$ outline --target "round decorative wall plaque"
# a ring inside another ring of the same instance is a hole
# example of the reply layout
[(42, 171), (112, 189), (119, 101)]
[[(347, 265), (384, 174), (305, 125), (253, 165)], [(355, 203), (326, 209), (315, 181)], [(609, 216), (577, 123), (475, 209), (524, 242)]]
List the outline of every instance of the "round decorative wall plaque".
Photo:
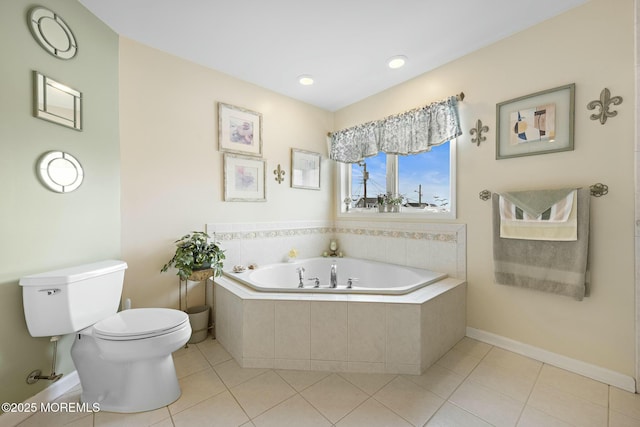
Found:
[(35, 39), (47, 52), (60, 59), (71, 59), (77, 54), (77, 42), (70, 28), (61, 17), (52, 11), (43, 7), (38, 6), (31, 9), (29, 13), (29, 27)]

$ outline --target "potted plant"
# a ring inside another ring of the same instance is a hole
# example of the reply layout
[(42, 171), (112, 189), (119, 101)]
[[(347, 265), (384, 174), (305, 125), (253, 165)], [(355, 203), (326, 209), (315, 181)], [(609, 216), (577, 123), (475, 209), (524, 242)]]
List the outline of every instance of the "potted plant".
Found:
[(170, 267), (174, 267), (178, 270), (177, 274), (181, 280), (187, 280), (196, 271), (206, 269), (212, 269), (214, 277), (220, 276), (223, 266), (223, 261), (225, 258), (224, 251), (220, 249), (217, 243), (209, 240), (209, 235), (204, 232), (195, 231), (190, 234), (187, 234), (175, 241), (176, 247), (176, 251), (172, 258), (162, 267), (161, 272), (166, 272)]
[(388, 202), (389, 206), (390, 204), (390, 209), (387, 210), (390, 212), (399, 212), (400, 210), (400, 205), (402, 204), (403, 196), (399, 195), (395, 196), (397, 197), (389, 197)]

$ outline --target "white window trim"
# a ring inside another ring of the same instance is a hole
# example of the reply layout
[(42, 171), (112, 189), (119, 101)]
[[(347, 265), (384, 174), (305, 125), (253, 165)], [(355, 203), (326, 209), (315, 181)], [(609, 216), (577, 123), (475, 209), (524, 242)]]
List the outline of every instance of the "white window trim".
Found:
[[(338, 163), (336, 168), (338, 191), (336, 192), (338, 195), (336, 215), (338, 219), (372, 219), (387, 220), (400, 219), (404, 220), (409, 219), (445, 219), (447, 220), (456, 219), (457, 215), (457, 190), (456, 181), (457, 171), (456, 164), (457, 140), (453, 138), (450, 142), (450, 192), (449, 196), (450, 208), (449, 212), (433, 212), (424, 210), (417, 208), (411, 208), (401, 207), (400, 213), (379, 213), (377, 209), (373, 208), (351, 208), (346, 213), (344, 199), (350, 196), (351, 186), (351, 164)], [(395, 168), (397, 161), (392, 165)], [(388, 167), (391, 162), (387, 162)]]

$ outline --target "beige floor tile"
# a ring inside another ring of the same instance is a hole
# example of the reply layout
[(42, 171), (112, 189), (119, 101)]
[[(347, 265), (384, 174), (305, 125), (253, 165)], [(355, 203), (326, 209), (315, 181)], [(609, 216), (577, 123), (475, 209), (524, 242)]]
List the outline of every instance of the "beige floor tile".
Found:
[(609, 427), (636, 427), (640, 426), (640, 422), (637, 418), (633, 418), (615, 411), (610, 411), (609, 416)]
[(482, 359), (492, 349), (491, 345), (468, 337), (464, 337), (453, 347), (462, 353)]
[(210, 368), (210, 365), (202, 354), (195, 345), (189, 345), (194, 348), (194, 350), (188, 351), (179, 356), (174, 356), (174, 363), (177, 376), (179, 379), (200, 371)]
[[(104, 413), (37, 413), (21, 423), (19, 427), (50, 426), (153, 426), (160, 427), (207, 425), (253, 427), (284, 426), (348, 426), (385, 427), (414, 425), (423, 426), (488, 426), (549, 427), (588, 427), (593, 426), (626, 427), (640, 427), (640, 396), (592, 380), (471, 339), (465, 338), (422, 375), (400, 375), (257, 369), (242, 369), (216, 340), (207, 340), (174, 352), (174, 359), (182, 390), (180, 399), (168, 406), (154, 411), (132, 414)], [(77, 402), (81, 393), (80, 386), (62, 396), (57, 402)]]
[(374, 394), (395, 378), (398, 375), (391, 374), (347, 373), (340, 373), (339, 375), (362, 390), (370, 396)]
[(469, 355), (457, 349), (453, 348), (435, 363), (456, 373), (465, 377), (481, 362), (481, 358)]
[(524, 404), (510, 397), (495, 391), (469, 380), (464, 381), (448, 400), (456, 405), (495, 426), (514, 426), (518, 419), (523, 408)]
[(492, 426), (483, 420), (464, 410), (446, 401), (445, 403), (428, 422), (425, 427), (452, 427), (456, 426), (465, 427), (490, 427)]
[(509, 396), (523, 403), (526, 402), (533, 388), (540, 369), (540, 365), (524, 366), (510, 365), (503, 367), (488, 362), (483, 360), (472, 372), (468, 377), (468, 379), (487, 387), (493, 390)]
[(129, 414), (108, 412), (97, 412), (94, 416), (94, 425), (97, 427), (135, 427), (150, 426), (171, 417), (167, 408), (167, 406), (153, 411), (149, 411)]
[[(72, 413), (60, 412), (42, 413), (40, 412), (35, 414), (18, 424), (19, 427), (45, 427), (66, 426), (87, 427), (91, 427), (94, 425), (93, 414), (81, 413)], [(4, 421), (0, 417), (0, 425)]]
[(512, 372), (516, 373), (525, 372), (527, 373), (534, 372), (536, 377), (542, 367), (542, 362), (537, 361), (528, 357), (517, 354), (497, 347), (493, 347), (484, 358), (482, 362), (496, 366)]
[(274, 371), (270, 370), (243, 383), (235, 387), (231, 388), (231, 392), (251, 419), (281, 403), (295, 394), (295, 390), (290, 386), (278, 375)]
[(374, 399), (370, 398), (363, 403), (337, 423), (335, 427), (411, 427), (411, 424), (396, 414)]
[(333, 425), (312, 406), (298, 394), (297, 394), (252, 420), (256, 427), (298, 427), (302, 426), (309, 427), (328, 427)]
[(556, 418), (530, 406), (526, 406), (517, 425), (519, 427), (572, 427), (572, 425)]
[(213, 366), (226, 361), (232, 359), (232, 357), (217, 340), (208, 339), (196, 345), (198, 348), (210, 364)]
[(327, 418), (333, 423), (335, 423), (358, 406), (368, 398), (367, 394), (343, 378), (336, 374), (332, 374), (301, 392), (302, 396)]
[(381, 403), (414, 425), (422, 426), (443, 404), (444, 400), (435, 394), (402, 377), (397, 377), (378, 392), (373, 397)]
[(161, 421), (157, 423), (152, 424), (152, 426), (150, 427), (174, 427), (173, 421), (171, 418), (167, 418), (167, 419)]
[(527, 405), (542, 411), (549, 415), (576, 426), (583, 427), (607, 427), (608, 414), (606, 408), (563, 391), (550, 387), (536, 384), (532, 393), (527, 403)]
[[(81, 425), (93, 425), (93, 412), (90, 412), (88, 407), (86, 412), (81, 405), (81, 411), (69, 411), (59, 410), (60, 406), (56, 404), (67, 403), (72, 403), (76, 404), (80, 402), (81, 389), (75, 387), (74, 390), (68, 392), (54, 401), (49, 407), (51, 411), (45, 412), (37, 412), (19, 424), (21, 427), (44, 426), (59, 426), (68, 425), (77, 422)], [(86, 424), (88, 416), (90, 424)], [(0, 425), (2, 425), (2, 418), (0, 418)], [(38, 409), (42, 406), (38, 404)]]
[(186, 410), (181, 412), (173, 417), (174, 425), (178, 427), (209, 426), (239, 426), (250, 420), (228, 390), (199, 403)]
[(250, 368), (241, 368), (233, 358), (231, 360), (218, 364), (213, 367), (215, 371), (228, 388), (231, 388), (266, 372), (267, 372), (267, 369)]
[(464, 377), (439, 365), (434, 364), (421, 375), (404, 375), (403, 377), (434, 393), (439, 396), (447, 400), (455, 390), (463, 381)]
[(188, 346), (183, 346), (174, 352), (173, 353), (174, 360), (176, 357), (180, 357), (189, 353), (194, 352), (198, 352), (198, 348), (197, 346), (193, 344), (189, 344)]
[(226, 390), (227, 390), (224, 384), (212, 368), (210, 368), (185, 377), (179, 380), (182, 393), (178, 400), (169, 405), (169, 409), (172, 415), (174, 415), (198, 403)]
[(289, 370), (276, 370), (277, 373), (290, 385), (297, 391), (299, 392), (305, 389), (330, 375), (330, 372), (307, 371)]
[(609, 389), (608, 385), (565, 370), (545, 364), (540, 373), (537, 383), (538, 385), (551, 387), (574, 395), (602, 406), (608, 406), (608, 399)]
[(620, 389), (616, 387), (610, 386), (610, 409), (633, 418), (640, 420), (640, 394), (634, 394)]

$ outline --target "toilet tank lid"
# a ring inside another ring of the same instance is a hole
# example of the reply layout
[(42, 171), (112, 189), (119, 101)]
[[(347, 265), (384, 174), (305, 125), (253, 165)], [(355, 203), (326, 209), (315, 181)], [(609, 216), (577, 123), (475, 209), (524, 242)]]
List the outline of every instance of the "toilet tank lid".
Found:
[(106, 260), (97, 262), (70, 267), (57, 270), (26, 276), (20, 279), (19, 284), (22, 286), (44, 286), (63, 285), (104, 275), (123, 270), (127, 268), (126, 262), (118, 260)]

